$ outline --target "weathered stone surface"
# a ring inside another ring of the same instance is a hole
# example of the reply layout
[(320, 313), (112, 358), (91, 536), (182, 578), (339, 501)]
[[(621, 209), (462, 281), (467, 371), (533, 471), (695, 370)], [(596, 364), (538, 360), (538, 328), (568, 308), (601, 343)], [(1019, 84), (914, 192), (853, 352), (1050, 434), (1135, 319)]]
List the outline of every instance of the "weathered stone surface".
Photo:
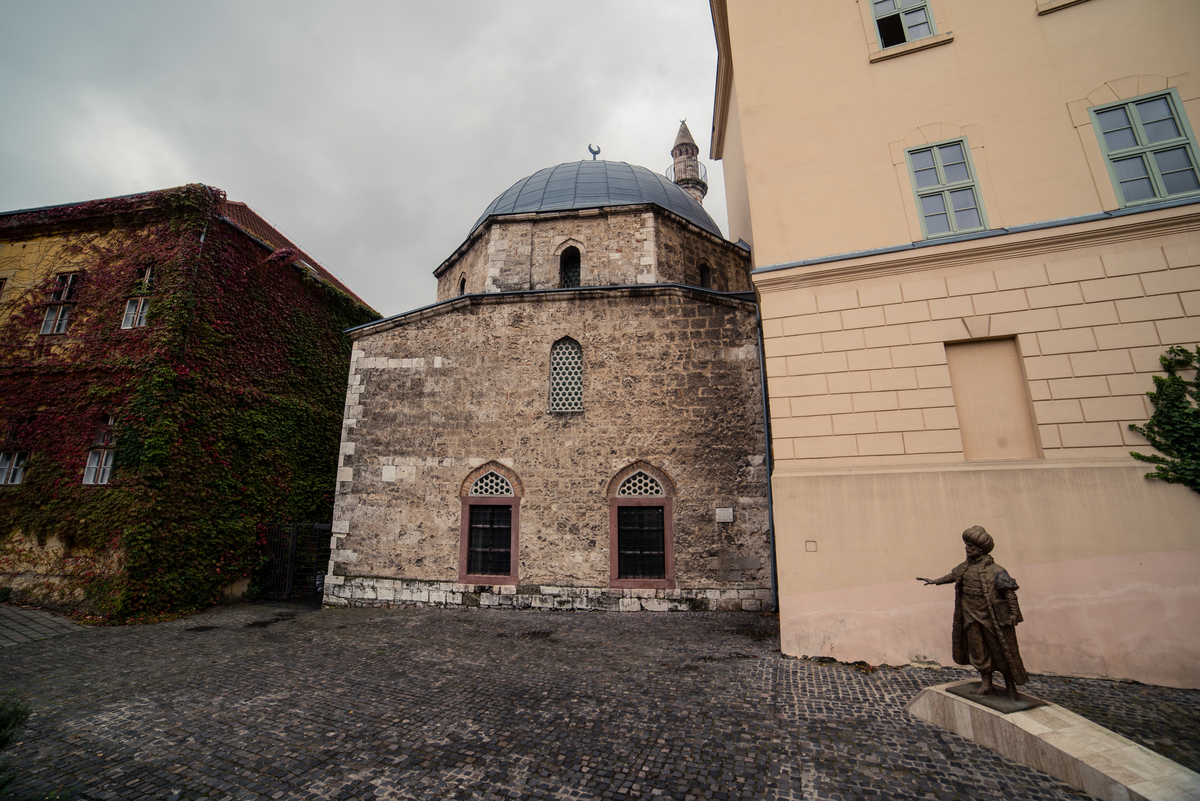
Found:
[[(359, 580), (327, 583), (329, 603), (451, 603), (415, 589), (397, 589), (391, 601), (367, 593), (377, 580), (457, 581), (463, 482), (474, 468), (493, 460), (515, 472), (524, 490), (519, 506), (519, 583), (542, 588), (513, 596), (480, 591), (478, 606), (518, 605), (598, 609), (629, 608), (637, 593), (556, 595), (552, 588), (600, 590), (609, 587), (609, 485), (617, 472), (640, 459), (666, 473), (674, 484), (674, 567), (676, 588), (688, 592), (670, 600), (644, 589), (655, 603), (641, 607), (742, 609), (771, 602), (755, 594), (770, 588), (762, 408), (755, 311), (751, 302), (681, 288), (633, 287), (520, 296), (472, 296), (430, 313), (416, 313), (362, 336), (356, 341), (349, 386), (363, 389), (348, 396), (334, 525), (333, 574)], [(567, 335), (581, 344), (583, 356), (583, 412), (549, 413), (549, 354), (552, 343)], [(716, 507), (734, 508), (733, 523), (716, 523)], [(702, 590), (733, 590), (733, 597), (703, 595)], [(466, 595), (455, 603), (477, 604)]]
[(579, 249), (581, 287), (675, 283), (701, 286), (701, 264), (709, 265), (712, 290), (745, 292), (752, 291), (749, 275), (749, 253), (654, 206), (631, 206), (536, 215), (512, 215), (485, 224), (437, 269), (439, 302), (466, 293), (484, 293), (559, 288), (559, 256), (568, 246)]

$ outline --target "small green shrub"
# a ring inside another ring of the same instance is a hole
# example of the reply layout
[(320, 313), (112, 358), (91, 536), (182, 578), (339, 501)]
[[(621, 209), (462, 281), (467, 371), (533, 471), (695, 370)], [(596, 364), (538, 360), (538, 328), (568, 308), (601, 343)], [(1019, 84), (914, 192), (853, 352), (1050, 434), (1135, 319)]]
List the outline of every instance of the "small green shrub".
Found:
[[(1159, 357), (1167, 376), (1153, 376), (1155, 390), (1147, 393), (1155, 408), (1155, 412), (1145, 426), (1130, 424), (1129, 428), (1145, 437), (1162, 455), (1146, 455), (1131, 451), (1133, 458), (1156, 465), (1155, 472), (1146, 474), (1146, 478), (1157, 478), (1167, 482), (1183, 484), (1196, 492), (1200, 492), (1200, 406), (1197, 401), (1200, 387), (1196, 372), (1200, 367), (1200, 346), (1193, 352), (1179, 346), (1173, 346)], [(1191, 381), (1180, 374), (1192, 371)]]

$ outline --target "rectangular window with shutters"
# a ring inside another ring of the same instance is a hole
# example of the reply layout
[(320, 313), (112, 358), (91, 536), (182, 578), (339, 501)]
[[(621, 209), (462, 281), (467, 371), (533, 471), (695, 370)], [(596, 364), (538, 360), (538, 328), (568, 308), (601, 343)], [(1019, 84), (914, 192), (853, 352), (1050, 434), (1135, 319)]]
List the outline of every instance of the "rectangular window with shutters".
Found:
[(1013, 338), (949, 344), (945, 346), (951, 381), (951, 386), (958, 418), (965, 460), (999, 460), (1040, 458), (1042, 454), (1034, 424), (1025, 376), (1016, 342)]
[(628, 498), (630, 497), (610, 498), (610, 586), (617, 588), (652, 589), (673, 589), (675, 585), (673, 570), (673, 526), (672, 497)]
[(1093, 108), (1089, 110), (1121, 206), (1136, 205), (1169, 198), (1200, 194), (1200, 174), (1197, 170), (1196, 143), (1176, 92), (1172, 89), (1164, 93), (1143, 96), (1116, 104)]

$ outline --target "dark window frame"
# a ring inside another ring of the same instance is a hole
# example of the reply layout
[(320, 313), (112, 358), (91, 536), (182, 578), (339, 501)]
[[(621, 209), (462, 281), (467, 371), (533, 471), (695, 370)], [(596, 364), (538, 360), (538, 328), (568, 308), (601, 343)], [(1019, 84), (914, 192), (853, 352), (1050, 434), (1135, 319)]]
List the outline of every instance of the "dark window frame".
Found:
[[(519, 581), (519, 556), (520, 498), (516, 496), (467, 496), (461, 498), (459, 565), (458, 584), (516, 585)], [(511, 513), (510, 526), (510, 569), (508, 574), (479, 574), (469, 572), (471, 509), (475, 506), (509, 507)]]
[[(617, 589), (675, 589), (674, 554), (673, 498), (668, 496), (624, 496), (609, 498), (609, 533), (610, 574), (609, 587)], [(663, 511), (663, 544), (665, 569), (663, 578), (621, 578), (619, 566), (619, 510), (623, 507), (661, 507)]]

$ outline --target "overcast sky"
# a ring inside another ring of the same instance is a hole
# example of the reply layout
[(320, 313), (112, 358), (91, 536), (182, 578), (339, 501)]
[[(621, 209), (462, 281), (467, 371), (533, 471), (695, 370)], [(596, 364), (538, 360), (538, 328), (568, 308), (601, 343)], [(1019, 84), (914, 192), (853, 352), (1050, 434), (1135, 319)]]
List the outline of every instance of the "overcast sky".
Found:
[[(602, 147), (601, 157), (665, 172), (680, 118), (685, 118), (705, 158), (710, 137), (716, 54), (708, 0), (441, 0), (433, 3), (278, 0), (222, 2), (0, 0), (0, 211), (108, 197), (196, 182), (223, 188), (231, 199), (247, 202), (386, 316), (434, 302), (433, 269), (461, 243), (488, 203), (518, 180), (545, 166), (588, 158), (588, 143)], [(710, 162), (707, 209), (728, 234), (721, 165)]]

